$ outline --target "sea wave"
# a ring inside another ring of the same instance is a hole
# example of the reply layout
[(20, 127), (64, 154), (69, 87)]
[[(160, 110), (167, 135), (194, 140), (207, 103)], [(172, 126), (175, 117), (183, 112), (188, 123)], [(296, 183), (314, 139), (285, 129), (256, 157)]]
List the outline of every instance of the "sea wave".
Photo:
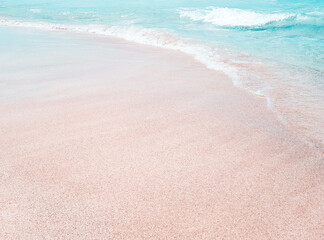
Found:
[[(66, 31), (85, 34), (93, 34), (119, 38), (129, 41), (158, 47), (168, 49), (177, 50), (193, 57), (207, 67), (224, 73), (230, 78), (235, 86), (245, 89), (254, 94), (265, 97), (268, 103), (268, 107), (278, 112), (278, 100), (276, 96), (276, 86), (281, 86), (276, 81), (272, 79), (272, 75), (267, 76), (267, 72), (263, 72), (262, 68), (256, 61), (254, 65), (247, 56), (243, 56), (243, 62), (240, 62), (236, 55), (232, 58), (231, 53), (224, 53), (226, 50), (198, 43), (188, 40), (176, 37), (176, 35), (171, 33), (165, 29), (158, 29), (146, 28), (135, 26), (118, 26), (96, 25), (77, 25), (57, 24), (46, 22), (35, 22), (12, 19), (5, 17), (0, 17), (0, 26), (16, 27), (33, 28), (48, 31)], [(286, 87), (282, 89), (291, 89), (290, 86)], [(290, 90), (287, 96), (292, 93)], [(306, 92), (302, 90), (298, 92)], [(290, 102), (294, 102), (293, 98)], [(282, 79), (280, 76), (278, 79)]]
[(223, 72), (232, 79), (233, 83), (237, 86), (241, 86), (236, 69), (225, 62), (217, 52), (217, 49), (204, 45), (199, 44), (188, 40), (178, 38), (166, 30), (160, 29), (151, 29), (134, 26), (119, 26), (93, 25), (75, 25), (57, 24), (45, 22), (31, 22), (5, 18), (0, 18), (0, 26), (19, 27), (34, 28), (49, 31), (69, 31), (79, 33), (85, 33), (101, 35), (120, 38), (129, 41), (168, 49), (177, 50), (194, 57), (198, 61), (206, 65), (208, 68)]
[(67, 31), (79, 33), (93, 34), (120, 38), (132, 42), (168, 49), (180, 51), (190, 56), (210, 69), (222, 72), (230, 78), (234, 86), (242, 88), (256, 95), (266, 97), (268, 107), (274, 109), (274, 107), (268, 94), (267, 93), (268, 86), (257, 88), (252, 88), (245, 84), (242, 78), (243, 78), (246, 70), (238, 68), (236, 63), (221, 50), (210, 46), (201, 44), (188, 40), (176, 37), (176, 36), (165, 29), (153, 29), (134, 26), (118, 26), (96, 25), (75, 25), (57, 24), (46, 22), (36, 22), (22, 21), (14, 19), (10, 19), (6, 17), (2, 18), (0, 16), (0, 26), (19, 27), (34, 28), (47, 31)]
[(179, 10), (180, 18), (188, 18), (194, 21), (198, 21), (210, 23), (218, 26), (225, 27), (247, 27), (260, 26), (276, 22), (280, 22), (290, 20), (298, 21), (305, 20), (309, 17), (300, 14), (290, 13), (260, 13), (248, 10), (239, 9), (235, 8), (224, 8), (210, 7), (205, 9), (183, 9)]

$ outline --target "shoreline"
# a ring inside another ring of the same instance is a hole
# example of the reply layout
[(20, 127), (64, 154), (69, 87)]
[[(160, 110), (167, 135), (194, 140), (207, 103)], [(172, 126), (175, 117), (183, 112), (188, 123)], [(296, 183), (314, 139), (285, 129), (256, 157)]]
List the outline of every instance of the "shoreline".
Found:
[[(276, 113), (280, 122), (294, 134), (311, 146), (320, 149), (324, 152), (324, 130), (324, 122), (321, 116), (324, 114), (324, 110), (323, 106), (324, 100), (322, 96), (324, 92), (315, 85), (309, 83), (305, 84), (304, 79), (319, 79), (321, 74), (313, 72), (309, 75), (305, 72), (312, 72), (314, 69), (304, 69), (297, 72), (296, 67), (287, 66), (282, 63), (257, 58), (237, 52), (233, 52), (228, 49), (224, 51), (221, 49), (203, 44), (176, 36), (163, 30), (144, 28), (129, 28), (125, 27), (120, 29), (114, 26), (109, 27), (100, 25), (71, 25), (57, 24), (45, 22), (26, 22), (18, 20), (4, 18), (0, 20), (1, 27), (17, 28), (48, 32), (50, 34), (55, 33), (71, 35), (80, 35), (81, 37), (99, 39), (108, 39), (113, 40), (150, 48), (154, 51), (155, 48), (168, 51), (175, 51), (190, 57), (202, 64), (207, 68), (215, 71), (224, 73), (236, 87), (240, 88), (253, 95), (259, 97), (266, 99), (268, 108)], [(296, 72), (291, 69), (295, 68)]]
[[(12, 36), (12, 47), (23, 45), (22, 52), (8, 53), (7, 71), (1, 73), (5, 93), (0, 102), (1, 126), (1, 179), (3, 201), (0, 206), (2, 214), (0, 237), (6, 239), (62, 238), (67, 239), (150, 239), (155, 238), (180, 239), (216, 239), (220, 238), (239, 239), (321, 239), (323, 217), (323, 172), (321, 155), (297, 139), (278, 122), (274, 113), (267, 109), (265, 100), (258, 98), (242, 89), (236, 88), (224, 74), (209, 69), (186, 55), (173, 51), (106, 38), (74, 36), (69, 33), (52, 33), (17, 29), (7, 33)], [(17, 36), (24, 38), (22, 43)]]

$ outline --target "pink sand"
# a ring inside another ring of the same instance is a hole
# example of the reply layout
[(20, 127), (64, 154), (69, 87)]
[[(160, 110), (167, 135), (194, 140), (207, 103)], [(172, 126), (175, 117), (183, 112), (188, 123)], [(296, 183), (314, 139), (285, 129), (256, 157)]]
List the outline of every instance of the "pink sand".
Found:
[(266, 108), (266, 101), (233, 86), (230, 80), (222, 73), (209, 70), (189, 57), (177, 52), (157, 49), (110, 39), (92, 39), (79, 35), (80, 40), (66, 40), (75, 43), (69, 55), (62, 51), (58, 39), (56, 59), (60, 63), (54, 70), (38, 69), (45, 73), (29, 77), (22, 71), (15, 82), (8, 82), (6, 86), (14, 90), (23, 84), (34, 89), (30, 95), (24, 95), (0, 101), (0, 239), (250, 239), (324, 239), (323, 151), (312, 148), (301, 141), (279, 123), (275, 114)]

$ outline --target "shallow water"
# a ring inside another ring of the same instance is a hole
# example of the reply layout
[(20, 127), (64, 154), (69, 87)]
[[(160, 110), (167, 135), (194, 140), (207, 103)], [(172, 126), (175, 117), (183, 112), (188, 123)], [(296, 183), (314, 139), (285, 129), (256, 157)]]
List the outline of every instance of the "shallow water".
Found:
[(227, 1), (222, 0), (218, 1), (179, 0), (173, 1), (152, 0), (132, 1), (111, 1), (95, 0), (91, 1), (61, 0), (50, 0), (45, 2), (40, 0), (2, 0), (0, 4), (0, 24), (6, 26), (13, 26), (30, 27), (53, 31), (64, 30), (114, 36), (141, 43), (179, 50), (193, 56), (210, 68), (225, 72), (232, 80), (235, 85), (242, 87), (256, 94), (267, 98), (269, 107), (278, 112), (278, 117), (296, 132), (316, 143), (324, 141), (324, 2), (318, 0), (300, 1), (241, 1), (237, 0)]

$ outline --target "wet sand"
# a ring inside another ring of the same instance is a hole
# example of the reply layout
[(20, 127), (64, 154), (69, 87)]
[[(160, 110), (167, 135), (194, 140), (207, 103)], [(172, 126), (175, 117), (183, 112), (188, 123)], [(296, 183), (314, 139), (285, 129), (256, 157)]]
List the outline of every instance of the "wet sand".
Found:
[(266, 101), (232, 85), (231, 80), (220, 72), (209, 70), (191, 58), (178, 52), (130, 43), (115, 39), (69, 34), (6, 29), (13, 40), (9, 47), (22, 50), (9, 52), (1, 60), (0, 82), (1, 86), (0, 107), (0, 239), (46, 239), (324, 239), (323, 151), (309, 146), (280, 124), (275, 113), (268, 109)]

